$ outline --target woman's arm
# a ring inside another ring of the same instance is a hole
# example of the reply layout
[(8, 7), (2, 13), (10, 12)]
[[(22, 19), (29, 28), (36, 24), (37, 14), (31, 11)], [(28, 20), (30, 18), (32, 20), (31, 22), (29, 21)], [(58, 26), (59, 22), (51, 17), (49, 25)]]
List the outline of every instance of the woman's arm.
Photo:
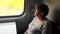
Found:
[(36, 29), (32, 30), (31, 29), (28, 33), (28, 28), (24, 34), (41, 34), (41, 31)]
[(31, 34), (41, 34), (41, 31), (36, 29), (32, 31)]

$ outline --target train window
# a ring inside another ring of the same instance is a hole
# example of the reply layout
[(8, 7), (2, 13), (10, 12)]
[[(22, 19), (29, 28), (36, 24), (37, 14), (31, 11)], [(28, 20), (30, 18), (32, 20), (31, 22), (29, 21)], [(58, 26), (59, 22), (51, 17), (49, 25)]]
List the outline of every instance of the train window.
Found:
[(0, 0), (0, 16), (10, 16), (17, 15), (21, 15), (23, 13), (24, 9), (24, 0)]

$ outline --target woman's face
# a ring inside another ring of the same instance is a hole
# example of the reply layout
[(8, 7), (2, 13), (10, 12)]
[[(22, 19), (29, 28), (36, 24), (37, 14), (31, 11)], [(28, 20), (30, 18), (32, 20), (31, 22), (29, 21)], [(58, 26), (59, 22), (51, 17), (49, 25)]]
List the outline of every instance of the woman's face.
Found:
[(37, 13), (38, 11), (35, 6), (34, 16), (37, 16)]
[(35, 7), (34, 16), (44, 17), (43, 16), (43, 15), (42, 11), (38, 10), (36, 7), (35, 5)]

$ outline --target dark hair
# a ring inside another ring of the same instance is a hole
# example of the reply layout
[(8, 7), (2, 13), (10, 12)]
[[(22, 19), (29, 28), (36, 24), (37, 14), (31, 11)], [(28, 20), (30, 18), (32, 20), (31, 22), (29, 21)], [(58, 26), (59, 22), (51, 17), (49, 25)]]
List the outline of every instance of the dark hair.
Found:
[(35, 5), (37, 9), (39, 12), (43, 12), (44, 13), (44, 17), (48, 15), (49, 9), (47, 5), (45, 4), (37, 4)]

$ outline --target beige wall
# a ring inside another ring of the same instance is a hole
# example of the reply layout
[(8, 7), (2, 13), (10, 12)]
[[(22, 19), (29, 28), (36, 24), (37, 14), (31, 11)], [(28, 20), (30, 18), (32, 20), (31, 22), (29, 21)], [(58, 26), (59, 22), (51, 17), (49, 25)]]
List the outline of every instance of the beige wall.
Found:
[(56, 6), (60, 5), (60, 0), (47, 0), (49, 1), (45, 0), (44, 1), (44, 3), (48, 5), (49, 9), (49, 13), (47, 17), (49, 19), (52, 21), (54, 21), (54, 10)]

